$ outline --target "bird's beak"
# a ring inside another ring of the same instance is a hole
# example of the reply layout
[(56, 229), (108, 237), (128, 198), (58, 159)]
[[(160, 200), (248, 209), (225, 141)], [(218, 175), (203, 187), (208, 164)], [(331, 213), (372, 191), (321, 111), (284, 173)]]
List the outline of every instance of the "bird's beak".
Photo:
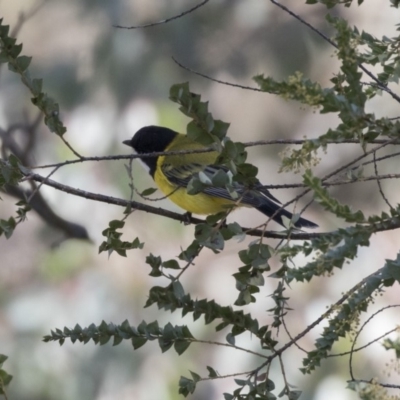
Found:
[(131, 140), (124, 140), (122, 143), (128, 146), (130, 146), (131, 142)]

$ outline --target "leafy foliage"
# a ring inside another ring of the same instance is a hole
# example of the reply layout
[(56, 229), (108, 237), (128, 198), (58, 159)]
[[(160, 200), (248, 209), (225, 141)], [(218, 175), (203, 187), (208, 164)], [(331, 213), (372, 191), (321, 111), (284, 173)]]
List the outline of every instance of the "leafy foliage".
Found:
[(0, 63), (8, 63), (9, 70), (19, 75), (23, 84), (29, 89), (32, 95), (32, 103), (44, 114), (44, 121), (50, 130), (60, 136), (61, 136), (67, 131), (59, 117), (59, 105), (50, 97), (42, 91), (42, 79), (31, 79), (28, 69), (32, 59), (31, 57), (20, 55), (22, 50), (22, 44), (16, 44), (16, 39), (9, 36), (9, 26), (2, 24), (4, 20), (0, 19)]
[[(0, 189), (7, 191), (8, 186), (16, 186), (19, 182), (23, 175), (20, 171), (25, 169), (21, 166), (20, 162), (17, 157), (11, 154), (8, 159), (4, 160), (0, 159)], [(17, 213), (17, 218), (10, 217), (6, 220), (4, 219), (0, 219), (0, 236), (4, 234), (4, 236), (8, 239), (11, 237), (17, 225), (25, 220), (27, 212), (30, 210), (30, 206), (24, 201), (19, 201), (16, 205), (18, 206)]]
[(126, 257), (126, 251), (133, 249), (141, 249), (144, 247), (144, 243), (141, 243), (139, 239), (137, 238), (130, 242), (126, 241), (121, 241), (122, 232), (118, 232), (118, 229), (122, 229), (126, 222), (117, 220), (110, 221), (108, 229), (103, 230), (102, 235), (108, 239), (102, 243), (99, 248), (99, 253), (107, 250), (110, 256), (114, 250), (116, 252), (120, 255)]
[(391, 340), (393, 339), (386, 338), (383, 342), (383, 347), (387, 350), (394, 350), (397, 359), (400, 359), (400, 338), (396, 338), (396, 340)]
[(308, 353), (307, 357), (303, 361), (304, 368), (300, 369), (304, 373), (309, 373), (320, 365), (321, 360), (326, 358), (334, 343), (340, 338), (351, 332), (351, 326), (353, 322), (358, 320), (360, 313), (367, 311), (368, 305), (372, 302), (374, 293), (378, 293), (386, 286), (392, 286), (395, 282), (400, 283), (400, 252), (396, 260), (389, 260), (379, 271), (364, 279), (348, 297), (346, 302), (340, 306), (335, 316), (329, 320), (329, 325), (324, 330), (320, 338), (316, 340), (315, 345), (316, 349)]
[(3, 365), (4, 363), (8, 358), (6, 355), (0, 354), (0, 394), (4, 395), (5, 393), (5, 387), (9, 385), (13, 377), (13, 376), (9, 374), (3, 369)]
[(194, 338), (186, 326), (173, 326), (169, 323), (163, 328), (159, 327), (158, 322), (147, 323), (144, 321), (136, 327), (131, 326), (126, 319), (122, 324), (117, 325), (103, 321), (99, 326), (92, 324), (88, 328), (83, 328), (78, 325), (71, 329), (65, 327), (63, 330), (57, 329), (42, 339), (46, 342), (57, 341), (62, 345), (68, 337), (73, 343), (77, 341), (83, 343), (87, 343), (92, 340), (95, 344), (103, 345), (107, 343), (113, 338), (113, 346), (120, 344), (124, 340), (130, 340), (132, 345), (135, 350), (143, 346), (148, 341), (152, 341), (157, 340), (162, 351), (165, 352), (173, 346), (176, 352), (180, 355), (184, 353), (190, 345)]

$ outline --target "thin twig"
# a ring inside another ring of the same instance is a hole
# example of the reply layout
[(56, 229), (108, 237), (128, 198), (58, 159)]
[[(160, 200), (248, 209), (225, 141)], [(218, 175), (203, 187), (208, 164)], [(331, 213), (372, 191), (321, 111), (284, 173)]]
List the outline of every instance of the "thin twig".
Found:
[(225, 379), (235, 377), (237, 376), (248, 375), (252, 373), (252, 371), (244, 371), (246, 372), (232, 373), (234, 374), (221, 375), (210, 377), (204, 377), (199, 379), (198, 381), (205, 381), (219, 379)]
[(379, 191), (383, 199), (389, 207), (390, 209), (394, 209), (393, 208), (385, 195), (382, 188), (381, 181), (378, 177), (378, 169), (376, 159), (376, 152), (374, 152), (373, 155), (374, 166), (375, 176), (377, 177), (376, 181), (379, 189)]
[(394, 328), (388, 331), (364, 345), (355, 349), (344, 352), (332, 354), (327, 355), (327, 358), (337, 357), (341, 357), (353, 353), (360, 351), (366, 348), (380, 340), (392, 333), (393, 333), (399, 330), (399, 328)]
[[(30, 166), (26, 167), (30, 169), (38, 169), (51, 168), (78, 163), (90, 161), (97, 161), (126, 160), (140, 158), (151, 158), (160, 156), (177, 155), (193, 154), (213, 152), (216, 150), (211, 147), (199, 149), (189, 149), (176, 151), (156, 152), (141, 154), (118, 155), (110, 156), (101, 156), (83, 157), (79, 156), (78, 159), (65, 161), (60, 163), (56, 163), (44, 165)], [(301, 145), (307, 141), (311, 141), (314, 139), (274, 139), (272, 140), (261, 140), (242, 143), (245, 147), (250, 147), (264, 145), (284, 145), (288, 144), (297, 145)], [(352, 139), (336, 142), (330, 142), (326, 144), (360, 144), (359, 140)], [(382, 139), (370, 141), (370, 144), (387, 144), (389, 140)], [(398, 140), (392, 139), (389, 144), (394, 145), (400, 145)], [(391, 154), (377, 159), (378, 161), (392, 157)], [(365, 165), (371, 163), (371, 160), (365, 163), (359, 165)], [(393, 153), (393, 156), (400, 154), (400, 153)]]
[[(306, 26), (330, 44), (337, 49), (338, 47), (336, 43), (330, 39), (324, 34), (307, 22), (301, 17), (290, 10), (275, 0), (270, 0), (272, 3), (293, 17)], [(400, 102), (400, 97), (389, 89), (389, 88), (365, 67), (360, 63), (358, 63), (359, 68), (377, 83), (378, 87), (389, 94), (398, 102)]]
[(45, 178), (45, 180), (35, 187), (35, 188), (30, 194), (27, 200), (28, 205), (29, 204), (34, 196), (37, 194), (42, 186), (59, 168), (57, 166), (55, 169), (48, 174)]
[(360, 382), (369, 384), (373, 385), (377, 385), (385, 388), (400, 389), (400, 385), (390, 384), (386, 384), (377, 382), (373, 382), (370, 380), (351, 380), (346, 382)]
[[(284, 327), (285, 331), (288, 336), (290, 340), (293, 340), (293, 337), (289, 331), (288, 326), (287, 328), (286, 322), (284, 316), (281, 316), (282, 323)], [(301, 351), (307, 354), (309, 353), (304, 349), (296, 342), (294, 342), (295, 347), (296, 347)]]
[(380, 274), (383, 268), (381, 268), (374, 272), (360, 281), (348, 291), (335, 303), (324, 313), (321, 315), (312, 323), (305, 329), (284, 345), (278, 349), (274, 350), (274, 354), (270, 355), (268, 360), (262, 364), (253, 371), (253, 375), (259, 372), (263, 367), (267, 365), (276, 357), (280, 355), (309, 332), (335, 311), (341, 305), (353, 294), (358, 290), (359, 290), (364, 283), (373, 276)]
[(364, 162), (353, 168), (355, 169), (361, 166), (364, 166), (377, 162), (392, 158), (400, 155), (400, 152), (396, 152), (387, 155), (376, 158), (374, 156), (374, 159), (369, 161)]
[(358, 331), (352, 343), (351, 350), (350, 348), (349, 367), (349, 372), (352, 380), (354, 381), (355, 379), (353, 373), (352, 360), (353, 358), (354, 348), (357, 340), (364, 327), (378, 314), (389, 308), (400, 307), (400, 304), (395, 304), (397, 305), (392, 305), (386, 306), (380, 309), (376, 312), (371, 315), (363, 324)]
[(255, 352), (246, 348), (245, 348), (238, 346), (220, 342), (203, 340), (193, 339), (188, 340), (194, 343), (201, 343), (215, 345), (231, 348), (237, 350), (238, 350), (252, 354), (258, 357), (264, 358), (268, 358), (269, 357), (265, 355), (260, 353)]
[(286, 375), (284, 365), (282, 358), (282, 354), (279, 354), (278, 359), (279, 359), (280, 367), (282, 375), (284, 382), (285, 387), (284, 392), (284, 394), (288, 395), (290, 392), (290, 388), (288, 382), (286, 378)]
[(247, 86), (233, 83), (216, 79), (209, 76), (203, 73), (201, 73), (190, 68), (186, 66), (181, 63), (175, 58), (172, 55), (172, 60), (180, 67), (185, 70), (189, 72), (204, 78), (211, 81), (228, 86), (248, 90), (265, 93), (264, 91), (256, 87)]
[(193, 7), (192, 8), (177, 15), (160, 21), (136, 26), (129, 26), (113, 25), (113, 27), (123, 29), (130, 29), (128, 30), (135, 29), (146, 28), (155, 26), (168, 23), (170, 22), (178, 19), (193, 12), (206, 4), (209, 0), (204, 0), (204, 1)]
[(60, 137), (63, 142), (71, 151), (74, 155), (80, 159), (81, 159), (85, 158), (82, 156), (75, 150), (73, 148), (66, 139), (62, 136), (60, 136)]
[(19, 13), (17, 22), (10, 34), (11, 37), (16, 37), (24, 24), (26, 22), (36, 14), (49, 0), (41, 0), (43, 1), (39, 2), (35, 5), (27, 12), (21, 12)]
[(188, 268), (192, 265), (194, 265), (194, 261), (196, 257), (197, 257), (204, 248), (205, 247), (201, 245), (198, 250), (197, 252), (187, 263), (181, 270), (176, 277), (174, 277), (172, 281), (174, 282), (179, 280), (179, 279)]
[(391, 139), (368, 151), (367, 151), (358, 157), (343, 166), (340, 167), (335, 170), (331, 173), (327, 175), (323, 178), (320, 180), (325, 181), (343, 171), (347, 169), (352, 165), (357, 162), (369, 155), (386, 146), (392, 143), (394, 139)]
[[(391, 144), (394, 139), (390, 140), (389, 140), (382, 144), (364, 153), (363, 154), (344, 165), (338, 168), (337, 169), (321, 178), (321, 182), (323, 182), (329, 179), (338, 174), (344, 170), (348, 169), (350, 166), (371, 154), (372, 153), (390, 144)], [(307, 189), (305, 190), (290, 201), (289, 201), (281, 206), (285, 208), (289, 205), (297, 201), (306, 194), (310, 192), (311, 190), (312, 189)]]

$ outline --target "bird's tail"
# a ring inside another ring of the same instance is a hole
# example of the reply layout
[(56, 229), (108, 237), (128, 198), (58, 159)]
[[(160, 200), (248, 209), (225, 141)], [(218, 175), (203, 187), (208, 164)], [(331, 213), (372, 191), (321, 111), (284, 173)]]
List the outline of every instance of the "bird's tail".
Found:
[[(285, 227), (286, 226), (283, 221), (282, 217), (287, 217), (290, 221), (294, 215), (292, 213), (284, 209), (282, 209), (280, 205), (268, 200), (261, 205), (256, 209), (258, 210), (279, 224)], [(299, 228), (314, 228), (318, 227), (318, 225), (304, 218), (300, 217), (295, 223), (294, 221), (294, 227)]]

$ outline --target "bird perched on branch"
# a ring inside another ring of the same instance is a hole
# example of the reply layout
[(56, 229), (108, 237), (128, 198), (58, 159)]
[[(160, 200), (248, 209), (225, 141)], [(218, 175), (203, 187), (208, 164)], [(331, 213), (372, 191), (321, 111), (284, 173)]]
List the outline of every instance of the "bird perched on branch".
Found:
[[(255, 185), (249, 188), (237, 182), (232, 182), (233, 189), (239, 195), (236, 199), (225, 186), (212, 186), (212, 180), (219, 171), (229, 172), (228, 168), (222, 165), (214, 165), (219, 154), (215, 150), (204, 153), (196, 153), (173, 155), (150, 156), (139, 157), (159, 188), (171, 201), (190, 213), (199, 214), (212, 214), (225, 211), (230, 207), (245, 206), (254, 208), (281, 225), (285, 226), (282, 216), (292, 220), (293, 214), (282, 208), (279, 201), (257, 181)], [(192, 140), (187, 136), (164, 127), (148, 126), (137, 131), (131, 140), (126, 140), (122, 142), (131, 147), (139, 155), (160, 152), (205, 149), (203, 145)], [(199, 177), (199, 173), (208, 184), (203, 185), (200, 192), (192, 195), (186, 190), (193, 177)], [(314, 228), (319, 226), (304, 218), (300, 217), (292, 222), (295, 228)]]

